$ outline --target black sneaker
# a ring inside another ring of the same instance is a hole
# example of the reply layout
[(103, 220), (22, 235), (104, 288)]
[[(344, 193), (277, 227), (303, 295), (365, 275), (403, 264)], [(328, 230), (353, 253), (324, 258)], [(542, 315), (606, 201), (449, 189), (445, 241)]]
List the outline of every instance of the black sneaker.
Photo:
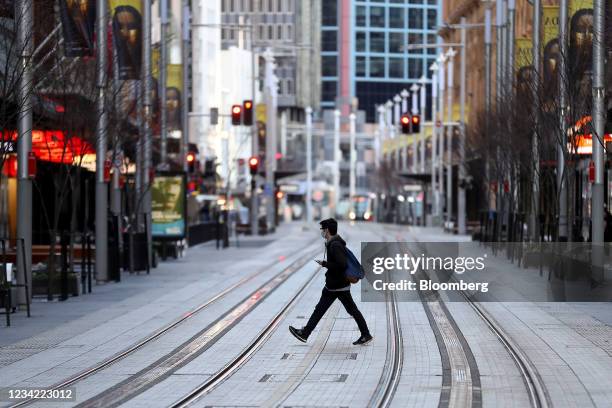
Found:
[(297, 329), (292, 326), (289, 326), (289, 329), (290, 333), (300, 341), (306, 343), (308, 338), (308, 337), (307, 333), (306, 335), (303, 329)]
[(368, 335), (364, 335), (360, 336), (360, 338), (354, 342), (353, 341), (353, 345), (365, 345), (372, 341), (373, 339), (373, 335), (372, 337), (369, 333)]

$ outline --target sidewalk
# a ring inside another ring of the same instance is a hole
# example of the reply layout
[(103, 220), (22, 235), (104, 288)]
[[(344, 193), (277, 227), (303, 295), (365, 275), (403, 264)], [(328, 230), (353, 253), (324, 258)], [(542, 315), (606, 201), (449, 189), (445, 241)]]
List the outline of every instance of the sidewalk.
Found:
[[(126, 314), (140, 313), (144, 319), (178, 307), (186, 310), (188, 304), (205, 301), (195, 289), (194, 283), (202, 280), (203, 274), (210, 274), (217, 292), (246, 275), (245, 271), (253, 271), (269, 263), (274, 259), (284, 260), (317, 236), (314, 229), (302, 231), (302, 223), (281, 224), (274, 234), (251, 237), (240, 236), (241, 246), (216, 250), (214, 241), (187, 249), (185, 257), (160, 263), (148, 276), (145, 271), (138, 274), (122, 273), (122, 281), (94, 285), (91, 294), (73, 297), (63, 302), (34, 299), (31, 309), (33, 317), (27, 318), (25, 312), (19, 312), (12, 315), (11, 327), (0, 326), (0, 368), (51, 347)], [(146, 310), (148, 305), (153, 306), (150, 310)]]

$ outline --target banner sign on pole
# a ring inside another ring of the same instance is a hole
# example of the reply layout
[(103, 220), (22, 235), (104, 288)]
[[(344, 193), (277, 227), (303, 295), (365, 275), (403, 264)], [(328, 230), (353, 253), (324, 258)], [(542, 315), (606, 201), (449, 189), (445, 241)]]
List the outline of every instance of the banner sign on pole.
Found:
[(96, 0), (60, 0), (60, 17), (63, 31), (65, 55), (68, 57), (92, 56), (94, 52), (94, 40), (96, 9)]
[(109, 0), (112, 19), (112, 35), (117, 54), (119, 79), (123, 80), (140, 79), (142, 59), (142, 35), (143, 31), (142, 22), (142, 4), (141, 0)]

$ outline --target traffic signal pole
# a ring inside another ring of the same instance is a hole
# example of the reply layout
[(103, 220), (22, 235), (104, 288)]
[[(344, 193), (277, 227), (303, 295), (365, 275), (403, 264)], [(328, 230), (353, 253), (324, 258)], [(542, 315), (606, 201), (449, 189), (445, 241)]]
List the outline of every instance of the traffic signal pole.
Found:
[[(160, 108), (160, 166), (164, 170), (167, 164), (167, 143), (168, 139), (167, 122), (167, 77), (168, 55), (168, 4), (167, 0), (161, 0), (161, 11), (160, 15), (161, 19), (160, 48), (159, 70), (160, 96), (161, 105)], [(188, 91), (184, 88), (183, 94)], [(186, 69), (186, 65), (182, 68)]]
[(446, 185), (446, 200), (447, 204), (446, 213), (446, 221), (450, 224), (452, 217), (452, 179), (453, 175), (452, 166), (453, 166), (452, 159), (452, 137), (454, 129), (450, 123), (452, 122), (453, 107), (454, 79), (454, 58), (456, 53), (451, 47), (446, 54), (448, 61), (448, 69), (447, 74), (448, 90), (447, 103), (448, 101), (447, 119), (449, 123), (446, 130), (447, 132), (447, 162)]
[[(541, 66), (540, 51), (541, 19), (542, 5), (541, 7), (541, 0), (533, 0), (533, 25), (532, 46), (533, 64), (535, 73), (534, 78), (534, 83), (532, 86), (532, 96), (534, 107), (534, 131), (532, 137), (532, 160), (533, 164), (532, 191), (533, 198), (532, 201), (532, 209), (530, 217), (530, 233), (532, 241), (539, 241), (539, 218), (540, 196), (540, 166), (539, 145), (540, 107), (538, 103), (539, 99), (541, 78), (540, 73)], [(498, 102), (500, 97), (498, 93)]]
[(276, 146), (277, 136), (276, 138), (277, 126), (277, 85), (278, 81), (274, 73), (275, 64), (273, 55), (271, 50), (268, 48), (264, 54), (265, 62), (265, 85), (266, 117), (266, 158), (265, 162), (266, 184), (265, 192), (267, 228), (268, 232), (273, 232), (275, 228), (275, 199), (274, 190), (276, 163), (276, 154), (277, 150)]
[(566, 79), (567, 55), (568, 48), (566, 40), (567, 36), (568, 4), (567, 0), (561, 0), (559, 7), (559, 66), (558, 70), (559, 92), (559, 119), (560, 143), (557, 149), (557, 185), (559, 193), (559, 222), (558, 231), (559, 241), (568, 241), (568, 211), (567, 180), (565, 172), (565, 154), (567, 143), (567, 136), (566, 129), (568, 128), (567, 115), (567, 92)]
[(459, 143), (458, 192), (458, 233), (462, 235), (467, 232), (466, 225), (466, 201), (465, 180), (466, 170), (465, 153), (466, 135), (465, 116), (466, 94), (466, 78), (467, 74), (466, 69), (467, 25), (465, 17), (461, 17), (461, 42), (462, 46), (460, 52), (460, 121), (459, 125), (460, 137)]

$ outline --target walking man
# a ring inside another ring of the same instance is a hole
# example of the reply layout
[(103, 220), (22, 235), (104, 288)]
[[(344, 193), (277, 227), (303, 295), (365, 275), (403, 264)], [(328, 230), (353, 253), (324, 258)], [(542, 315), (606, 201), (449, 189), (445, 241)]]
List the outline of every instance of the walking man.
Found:
[(354, 318), (361, 333), (361, 337), (352, 344), (355, 345), (364, 345), (370, 342), (373, 338), (370, 333), (366, 322), (362, 314), (357, 307), (350, 293), (350, 283), (347, 279), (345, 274), (347, 263), (345, 247), (346, 243), (337, 233), (338, 225), (336, 219), (330, 218), (320, 222), (321, 235), (326, 241), (325, 246), (326, 260), (316, 260), (322, 267), (327, 268), (325, 284), (319, 301), (306, 326), (299, 330), (289, 325), (289, 330), (298, 340), (305, 342), (323, 316), (336, 299), (340, 300), (349, 315)]

